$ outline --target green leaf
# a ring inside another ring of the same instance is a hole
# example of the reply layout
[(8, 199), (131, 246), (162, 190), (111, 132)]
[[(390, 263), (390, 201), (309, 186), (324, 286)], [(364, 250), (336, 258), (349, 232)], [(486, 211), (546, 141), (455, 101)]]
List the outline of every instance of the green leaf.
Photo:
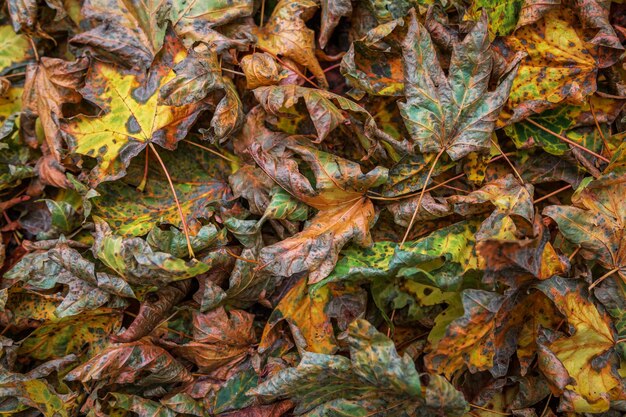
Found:
[(444, 73), (438, 59), (429, 33), (417, 20), (413, 12), (408, 32), (403, 44), (406, 102), (398, 104), (411, 137), (422, 153), (446, 152), (452, 160), (457, 160), (472, 152), (488, 152), (490, 147), (490, 138), (500, 111), (507, 99), (517, 71), (517, 65), (513, 66), (502, 78), (494, 91), (487, 91), (493, 60), (488, 37), (486, 16), (482, 16), (462, 42), (455, 44), (451, 59), (448, 78)]
[(147, 242), (139, 238), (125, 238), (113, 234), (107, 224), (100, 219), (96, 218), (96, 232), (93, 250), (95, 256), (106, 265), (131, 284), (142, 285), (153, 285), (162, 286), (175, 281), (191, 278), (209, 270), (209, 265), (195, 259), (187, 261), (173, 256), (168, 253), (154, 251)]
[[(168, 253), (175, 257), (182, 258), (188, 255), (187, 243), (184, 233), (177, 228), (172, 226), (167, 230), (163, 230), (158, 227), (154, 227), (149, 233), (146, 240), (151, 247), (158, 251)], [(194, 253), (198, 253), (208, 248), (213, 247), (222, 246), (227, 244), (226, 229), (219, 230), (215, 225), (211, 224), (202, 227), (195, 233), (191, 232), (190, 237), (191, 243)]]
[(284, 398), (294, 399), (298, 404), (295, 410), (295, 415), (314, 416), (341, 415), (364, 416), (373, 413), (384, 416), (396, 416), (429, 415), (441, 413), (450, 416), (460, 416), (466, 411), (467, 405), (461, 394), (442, 378), (433, 375), (428, 385), (422, 387), (419, 376), (409, 355), (399, 356), (392, 341), (379, 332), (366, 320), (357, 320), (350, 325), (347, 339), (350, 349), (350, 359), (336, 355), (327, 355), (305, 352), (298, 367), (282, 370), (250, 392), (266, 401)]
[(108, 309), (99, 309), (85, 312), (81, 314), (46, 322), (41, 325), (23, 341), (17, 353), (21, 356), (44, 361), (60, 358), (72, 353), (78, 355), (88, 346), (85, 352), (88, 356), (95, 355), (108, 344), (108, 337), (119, 330), (121, 323), (121, 313)]
[[(143, 178), (145, 163), (145, 154), (141, 154), (130, 165), (126, 177), (119, 181), (101, 184), (97, 189), (99, 196), (91, 200), (93, 205), (93, 214), (104, 219), (121, 236), (143, 236), (160, 223), (167, 223), (180, 227), (180, 216), (167, 178), (159, 164), (154, 161), (154, 155), (150, 155), (147, 179), (143, 192), (136, 190)], [(203, 217), (210, 217), (211, 211), (207, 204), (223, 201), (230, 198), (230, 193), (226, 179), (230, 169), (227, 163), (209, 153), (183, 142), (178, 145), (178, 149), (173, 152), (161, 152), (160, 154), (171, 178), (183, 211), (188, 220)]]

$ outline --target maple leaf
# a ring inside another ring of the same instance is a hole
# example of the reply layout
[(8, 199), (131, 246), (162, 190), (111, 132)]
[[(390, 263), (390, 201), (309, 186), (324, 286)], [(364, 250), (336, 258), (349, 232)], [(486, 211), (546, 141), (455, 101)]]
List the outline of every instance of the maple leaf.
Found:
[(602, 412), (608, 410), (611, 401), (623, 398), (624, 389), (623, 384), (616, 371), (615, 336), (607, 314), (599, 311), (591, 300), (587, 299), (580, 285), (574, 281), (557, 277), (537, 285), (555, 304), (568, 321), (571, 336), (567, 337), (549, 334), (539, 340), (539, 367), (552, 385), (563, 392), (561, 408), (577, 412)]
[(251, 392), (265, 400), (280, 398), (292, 398), (297, 401), (295, 415), (314, 416), (321, 416), (331, 412), (339, 412), (350, 415), (365, 415), (372, 412), (383, 415), (407, 416), (420, 413), (444, 413), (450, 416), (461, 416), (466, 411), (466, 404), (461, 394), (457, 391), (444, 379), (436, 375), (431, 375), (428, 385), (422, 386), (419, 376), (410, 357), (398, 355), (392, 341), (379, 332), (366, 320), (357, 320), (350, 325), (347, 340), (350, 347), (350, 359), (340, 356), (318, 354), (305, 352), (298, 367), (282, 370)]
[(4, 72), (17, 64), (25, 61), (32, 57), (28, 40), (26, 36), (15, 33), (10, 25), (0, 25), (0, 49), (0, 69)]
[[(23, 108), (21, 116), (21, 130), (25, 140), (31, 143), (38, 143), (35, 134), (35, 123), (38, 118), (43, 127), (46, 142), (44, 153), (50, 155), (56, 163), (56, 168), (46, 175), (40, 175), (45, 182), (65, 189), (69, 184), (67, 180), (62, 174), (64, 170), (59, 164), (63, 148), (60, 131), (59, 122), (62, 117), (62, 105), (68, 103), (76, 103), (80, 101), (81, 97), (76, 90), (82, 84), (89, 61), (85, 58), (70, 62), (59, 59), (43, 57), (40, 62), (28, 65), (23, 96)], [(58, 170), (58, 174), (53, 172)]]
[[(158, 224), (167, 223), (177, 226), (181, 225), (180, 214), (171, 190), (168, 179), (161, 167), (154, 163), (154, 155), (143, 153), (132, 160), (128, 167), (126, 176), (119, 181), (101, 183), (97, 189), (98, 195), (90, 200), (93, 205), (93, 215), (101, 217), (122, 236), (143, 236)], [(212, 210), (206, 206), (210, 203), (226, 201), (232, 198), (225, 176), (231, 171), (227, 162), (206, 152), (199, 152), (192, 143), (180, 142), (174, 152), (166, 152), (161, 156), (179, 200), (182, 213), (188, 221), (203, 217), (209, 218)], [(146, 163), (148, 163), (147, 179), (143, 185), (143, 192), (138, 192), (137, 188), (141, 185), (144, 178)], [(192, 230), (191, 240), (197, 239), (197, 233)]]
[(103, 380), (118, 384), (135, 384), (139, 386), (147, 386), (172, 382), (189, 382), (193, 379), (188, 371), (164, 349), (153, 344), (146, 340), (136, 342), (116, 345), (112, 345), (69, 373), (64, 379), (71, 381), (98, 381)]
[(154, 0), (146, 2), (138, 1), (110, 0), (88, 0), (83, 3), (81, 13), (88, 25), (87, 30), (72, 37), (70, 43), (94, 51), (96, 55), (103, 56), (124, 66), (136, 66), (144, 69), (149, 67), (164, 43), (166, 28), (164, 20), (165, 2)]
[(176, 107), (159, 104), (158, 89), (176, 76), (171, 68), (186, 56), (179, 41), (171, 36), (147, 75), (133, 73), (112, 65), (101, 62), (94, 63), (88, 72), (84, 88), (79, 91), (87, 99), (99, 105), (105, 113), (98, 117), (82, 116), (75, 117), (64, 123), (63, 129), (66, 133), (66, 139), (75, 153), (97, 158), (98, 162), (91, 175), (91, 184), (95, 186), (101, 182), (114, 180), (124, 176), (131, 159), (149, 145), (155, 143), (167, 149), (175, 149), (177, 142), (184, 138), (203, 106), (197, 103)]
[(518, 75), (513, 82), (510, 96), (502, 116), (503, 122), (509, 123), (518, 121), (556, 106), (561, 103), (580, 105), (584, 102), (584, 98), (596, 90), (595, 78), (597, 70), (596, 61), (586, 46), (583, 39), (573, 25), (573, 17), (571, 11), (561, 8), (547, 13), (544, 18), (531, 25), (524, 26), (506, 40), (512, 50), (525, 52), (527, 56), (523, 59), (518, 71)]
[(252, 53), (254, 54), (244, 56), (241, 60), (241, 67), (244, 72), (246, 77), (247, 87), (250, 89), (254, 89), (261, 86), (268, 86), (278, 84), (281, 79), (285, 78), (284, 74), (282, 75), (278, 64), (274, 58), (268, 53)]
[(155, 252), (146, 241), (140, 238), (125, 238), (113, 234), (109, 226), (100, 219), (96, 218), (96, 228), (95, 241), (92, 250), (95, 256), (106, 266), (130, 283), (139, 285), (146, 284), (164, 284), (193, 277), (209, 270), (209, 265), (196, 259), (186, 261), (163, 252)]
[[(307, 228), (290, 238), (262, 249), (260, 255), (262, 270), (281, 276), (289, 276), (297, 272), (309, 271), (311, 284), (327, 276), (335, 265), (339, 251), (344, 244), (353, 239), (362, 246), (367, 246), (372, 243), (368, 232), (375, 220), (374, 204), (364, 195), (367, 189), (383, 182), (386, 177), (386, 169), (376, 169), (367, 174), (363, 174), (359, 165), (353, 162), (315, 150), (296, 138), (285, 142), (279, 137), (264, 143), (253, 144), (250, 150), (257, 163), (269, 176), (288, 192), (301, 201), (320, 210)], [(315, 189), (307, 178), (299, 172), (297, 164), (286, 156), (291, 153), (298, 155), (311, 166), (315, 176)]]
[(44, 361), (66, 357), (67, 355), (84, 353), (90, 356), (98, 353), (108, 344), (107, 337), (117, 331), (121, 325), (121, 313), (111, 309), (102, 308), (89, 311), (84, 314), (46, 321), (27, 337), (20, 346), (18, 353), (22, 356)]
[(330, 132), (343, 123), (348, 124), (349, 120), (341, 110), (345, 110), (360, 116), (364, 119), (364, 128), (366, 135), (374, 137), (380, 134), (373, 117), (362, 107), (356, 103), (344, 97), (327, 91), (291, 85), (279, 86), (259, 87), (254, 90), (255, 97), (262, 107), (270, 114), (280, 114), (282, 109), (294, 107), (301, 97), (304, 101), (317, 133), (316, 142), (320, 142), (326, 138)]
[(276, 5), (271, 16), (262, 28), (255, 27), (251, 32), (257, 36), (257, 45), (270, 53), (288, 58), (310, 70), (322, 88), (329, 87), (324, 73), (315, 55), (315, 36), (313, 31), (306, 26), (305, 22), (310, 19), (318, 8), (318, 4), (310, 0), (280, 0)]
[(575, 206), (549, 206), (544, 209), (544, 215), (551, 217), (559, 226), (560, 232), (571, 242), (581, 246), (581, 255), (590, 260), (596, 261), (604, 268), (618, 274), (621, 279), (626, 282), (626, 254), (625, 235), (626, 213), (621, 202), (626, 191), (626, 180), (622, 177), (610, 174), (595, 181), (585, 181), (577, 191), (572, 199)]
[(490, 148), (489, 140), (500, 111), (507, 99), (517, 72), (517, 65), (515, 60), (494, 91), (488, 91), (489, 78), (493, 66), (487, 30), (487, 18), (483, 15), (463, 41), (455, 45), (450, 64), (449, 74), (446, 78), (439, 62), (430, 36), (427, 31), (417, 20), (413, 11), (403, 49), (406, 102), (398, 102), (405, 124), (413, 140), (423, 153), (447, 153), (452, 160), (457, 160), (472, 152), (480, 151), (485, 152)]
[(283, 296), (270, 317), (265, 327), (259, 347), (260, 352), (269, 350), (278, 338), (278, 324), (284, 320), (291, 329), (295, 341), (299, 348), (310, 352), (330, 354), (338, 350), (330, 315), (329, 306), (334, 300), (350, 298), (356, 291), (354, 287), (350, 286), (327, 285), (309, 291), (306, 278), (302, 278)]
[(387, 43), (393, 45), (398, 42), (396, 33), (404, 24), (403, 20), (399, 19), (378, 26), (369, 31), (362, 39), (354, 41), (342, 59), (341, 72), (351, 86), (357, 90), (375, 95), (387, 96), (401, 96), (404, 91), (404, 84), (401, 54), (398, 48), (384, 48)]

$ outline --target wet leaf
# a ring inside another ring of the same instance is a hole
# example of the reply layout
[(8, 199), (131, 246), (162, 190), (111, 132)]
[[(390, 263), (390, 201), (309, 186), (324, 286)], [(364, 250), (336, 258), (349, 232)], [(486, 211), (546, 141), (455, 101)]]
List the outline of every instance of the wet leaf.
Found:
[[(561, 407), (577, 412), (602, 412), (609, 408), (610, 401), (621, 397), (624, 389), (621, 381), (615, 371), (616, 357), (614, 350), (615, 336), (607, 314), (599, 311), (591, 301), (586, 299), (583, 290), (575, 282), (557, 277), (550, 281), (546, 281), (539, 286), (567, 319), (571, 336), (548, 338), (541, 341), (539, 365), (551, 384), (563, 392)], [(552, 375), (551, 370), (556, 367), (560, 372), (556, 375)], [(561, 383), (563, 377), (565, 382)]]
[(101, 182), (114, 180), (124, 176), (131, 159), (148, 146), (154, 143), (171, 150), (175, 149), (177, 142), (185, 137), (190, 127), (195, 121), (202, 106), (198, 104), (193, 104), (176, 107), (159, 104), (158, 88), (174, 78), (173, 66), (185, 58), (185, 52), (177, 39), (170, 36), (147, 76), (134, 73), (106, 63), (96, 62), (87, 74), (85, 87), (81, 91), (82, 96), (103, 108), (103, 115), (96, 117), (81, 116), (71, 119), (63, 126), (73, 152), (95, 158), (99, 160), (91, 175), (91, 184), (95, 186)]
[[(391, 341), (365, 321), (357, 320), (350, 326), (348, 340), (351, 359), (339, 356), (305, 353), (298, 367), (284, 369), (251, 392), (267, 401), (276, 398), (293, 398), (298, 404), (295, 410), (295, 415), (321, 416), (331, 412), (362, 416), (372, 412), (383, 415), (410, 415), (418, 409), (426, 408), (425, 412), (445, 413), (451, 416), (464, 414), (466, 404), (461, 395), (444, 380), (437, 376), (432, 376), (427, 386), (422, 386), (417, 372), (408, 356), (399, 357)], [(388, 408), (398, 403), (403, 404), (403, 408)]]
[(325, 75), (315, 55), (315, 36), (313, 31), (306, 26), (306, 22), (313, 16), (318, 6), (316, 2), (309, 0), (282, 0), (277, 3), (271, 16), (262, 28), (254, 28), (253, 32), (258, 38), (257, 45), (267, 51), (275, 55), (280, 55), (290, 59), (309, 70), (315, 77), (321, 87), (327, 87), (328, 85)]
[(431, 38), (426, 29), (412, 16), (406, 39), (403, 43), (404, 73), (406, 78), (405, 93), (407, 100), (399, 103), (400, 110), (413, 140), (421, 152), (446, 152), (452, 160), (457, 160), (474, 151), (487, 152), (490, 147), (489, 140), (499, 113), (507, 99), (517, 72), (516, 66), (510, 69), (494, 91), (488, 91), (489, 76), (493, 65), (487, 30), (487, 20), (485, 16), (481, 17), (463, 41), (455, 46), (450, 63), (449, 77), (445, 75), (438, 60)]

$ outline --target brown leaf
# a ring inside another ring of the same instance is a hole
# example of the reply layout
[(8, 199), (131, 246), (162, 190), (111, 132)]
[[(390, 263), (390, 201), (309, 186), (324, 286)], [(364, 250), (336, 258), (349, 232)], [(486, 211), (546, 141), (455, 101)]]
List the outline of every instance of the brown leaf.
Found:
[(71, 62), (60, 59), (43, 57), (39, 63), (28, 64), (26, 74), (26, 79), (23, 96), (23, 108), (20, 127), (24, 135), (24, 139), (32, 146), (38, 142), (35, 136), (35, 123), (38, 117), (43, 127), (48, 151), (57, 162), (61, 161), (62, 143), (60, 134), (59, 119), (63, 118), (62, 105), (66, 103), (77, 103), (81, 100), (81, 96), (76, 90), (83, 84), (85, 73), (89, 63), (89, 59), (83, 58)]
[(122, 333), (118, 335), (114, 335), (110, 338), (117, 343), (123, 343), (134, 342), (151, 333), (167, 316), (172, 308), (182, 301), (191, 287), (191, 280), (184, 280), (176, 282), (165, 287), (154, 293), (148, 295), (146, 301), (142, 302), (137, 316), (130, 326)]
[(204, 314), (194, 312), (193, 319), (193, 341), (180, 345), (165, 341), (161, 342), (170, 348), (172, 352), (196, 364), (202, 372), (208, 372), (214, 377), (226, 379), (233, 367), (245, 359), (251, 351), (251, 346), (257, 341), (253, 325), (254, 315), (238, 310), (232, 310), (227, 313), (222, 306), (214, 310)]
[(306, 26), (305, 22), (313, 16), (318, 7), (317, 2), (310, 0), (280, 0), (275, 7), (271, 16), (262, 28), (254, 28), (253, 32), (258, 38), (257, 45), (269, 52), (289, 58), (311, 71), (321, 88), (328, 88), (328, 83), (324, 73), (315, 55), (315, 36), (313, 31)]

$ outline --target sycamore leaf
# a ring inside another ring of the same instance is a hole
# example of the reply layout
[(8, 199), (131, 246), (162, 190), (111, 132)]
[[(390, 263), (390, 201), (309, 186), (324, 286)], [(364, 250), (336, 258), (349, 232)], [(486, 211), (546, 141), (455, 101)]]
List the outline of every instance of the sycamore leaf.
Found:
[(193, 318), (193, 341), (178, 345), (171, 343), (166, 343), (174, 354), (195, 363), (202, 372), (209, 372), (216, 377), (227, 377), (230, 368), (234, 367), (245, 359), (251, 351), (251, 346), (257, 341), (253, 326), (254, 316), (241, 310), (231, 310), (227, 313), (222, 306), (214, 310), (204, 314), (194, 313)]
[(174, 65), (183, 60), (186, 54), (178, 40), (172, 36), (168, 36), (166, 45), (160, 52), (147, 75), (134, 73), (115, 66), (98, 61), (92, 65), (87, 75), (86, 84), (81, 93), (85, 98), (100, 106), (104, 113), (98, 117), (82, 116), (75, 117), (64, 123), (63, 129), (74, 153), (97, 158), (98, 164), (92, 171), (90, 181), (93, 187), (103, 181), (110, 181), (123, 177), (131, 159), (149, 145), (155, 143), (169, 150), (175, 149), (177, 142), (184, 138), (203, 106), (197, 103), (176, 107), (159, 104), (158, 92), (160, 87), (175, 77), (173, 70)]
[(533, 224), (533, 237), (524, 236), (523, 238), (504, 239), (500, 236), (493, 236), (485, 238), (478, 242), (476, 250), (485, 261), (485, 274), (484, 281), (491, 282), (497, 277), (501, 277), (508, 282), (514, 282), (518, 275), (522, 275), (523, 280), (528, 273), (541, 280), (557, 275), (561, 275), (568, 271), (570, 263), (558, 254), (550, 242), (550, 234), (547, 228), (541, 222), (537, 215)]
[(350, 285), (344, 286), (333, 284), (326, 285), (309, 291), (306, 278), (301, 278), (296, 285), (285, 294), (272, 313), (265, 327), (259, 347), (260, 352), (267, 351), (278, 338), (278, 324), (284, 320), (290, 328), (297, 345), (302, 349), (310, 352), (330, 354), (337, 350), (337, 343), (335, 339), (333, 327), (329, 313), (329, 307), (332, 301), (341, 298), (349, 297), (354, 292), (356, 287)]
[(332, 33), (339, 23), (341, 17), (346, 17), (351, 15), (352, 11), (352, 4), (350, 0), (322, 0), (321, 5), (322, 10), (321, 21), (322, 22), (320, 31), (319, 40), (320, 47), (324, 49), (331, 37)]
[[(45, 417), (70, 417), (71, 404), (69, 404), (71, 397), (62, 395), (56, 392), (52, 386), (44, 379), (26, 379), (28, 380), (18, 381), (0, 384), (0, 397), (16, 398), (25, 406), (34, 408), (40, 412)], [(14, 411), (18, 412), (23, 410), (9, 410), (9, 412)]]
[(430, 415), (439, 413), (451, 416), (461, 416), (466, 410), (466, 404), (461, 394), (442, 378), (432, 374), (427, 385), (422, 386), (419, 376), (409, 356), (399, 356), (391, 340), (386, 337), (365, 320), (357, 320), (350, 325), (347, 340), (350, 347), (350, 359), (336, 355), (327, 355), (305, 352), (298, 367), (280, 371), (270, 379), (251, 391), (255, 395), (266, 401), (282, 398), (290, 398), (295, 400), (297, 404), (294, 414), (310, 417), (337, 414), (356, 416), (365, 416), (373, 413), (384, 416)]
[(455, 290), (459, 288), (464, 274), (472, 270), (480, 269), (480, 261), (476, 255), (474, 235), (478, 226), (477, 222), (465, 221), (441, 229), (419, 240), (406, 242), (402, 248), (395, 242), (382, 241), (374, 243), (370, 248), (350, 248), (342, 252), (343, 257), (337, 264), (331, 275), (316, 286), (329, 282), (345, 280), (354, 280), (358, 282), (372, 280), (379, 280), (396, 275), (408, 277), (417, 282), (446, 290)]
[(624, 49), (618, 37), (609, 20), (610, 15), (611, 3), (604, 0), (574, 0), (574, 7), (581, 20), (584, 27), (594, 29), (598, 31), (590, 42), (590, 43), (619, 50)]
[(176, 417), (178, 414), (173, 410), (158, 402), (138, 396), (119, 393), (111, 393), (112, 398), (109, 402), (110, 406), (119, 409), (131, 411), (139, 416), (162, 417)]
[(454, 46), (448, 77), (444, 74), (438, 59), (429, 33), (417, 20), (413, 11), (403, 47), (406, 101), (398, 103), (407, 128), (414, 142), (422, 153), (446, 152), (452, 160), (457, 160), (472, 152), (487, 152), (490, 147), (490, 138), (500, 111), (507, 99), (517, 71), (515, 60), (507, 74), (503, 77), (494, 91), (487, 91), (493, 63), (487, 31), (487, 20), (485, 14), (481, 17), (464, 40)]
[(275, 55), (279, 55), (290, 59), (309, 70), (315, 77), (320, 87), (325, 88), (329, 86), (324, 73), (315, 55), (315, 36), (313, 31), (307, 27), (305, 22), (310, 19), (318, 8), (318, 4), (311, 0), (280, 0), (276, 5), (271, 16), (262, 28), (255, 27), (252, 32), (257, 38), (257, 45)]
[(86, 0), (82, 6), (81, 13), (87, 26), (87, 30), (71, 38), (71, 43), (94, 52), (96, 56), (100, 56), (124, 66), (131, 67), (135, 66), (144, 69), (149, 67), (164, 43), (167, 45), (170, 41), (164, 42), (166, 27), (164, 20), (165, 2), (157, 0), (150, 0), (146, 2), (138, 0)]
[(281, 74), (280, 68), (274, 57), (267, 53), (252, 53), (254, 54), (244, 56), (241, 60), (240, 65), (246, 77), (247, 87), (250, 89), (254, 89), (258, 87), (274, 85), (278, 84), (281, 79), (285, 78), (285, 74)]
[[(163, 230), (158, 227), (154, 227), (149, 233), (146, 239), (150, 246), (159, 251), (169, 253), (175, 257), (182, 258), (188, 255), (185, 236), (183, 232), (174, 227), (170, 227), (169, 230)], [(227, 244), (226, 229), (219, 230), (214, 224), (208, 224), (200, 228), (196, 233), (191, 236), (191, 242), (194, 253), (198, 253), (210, 247), (221, 246)]]
[[(539, 367), (553, 386), (562, 392), (561, 409), (581, 413), (599, 413), (609, 409), (611, 400), (623, 399), (624, 386), (616, 371), (617, 357), (615, 353), (615, 335), (608, 315), (600, 311), (587, 296), (577, 281), (556, 277), (551, 280), (541, 282), (538, 286), (554, 303), (567, 320), (570, 336), (557, 336), (544, 338), (539, 349)], [(554, 368), (560, 371), (556, 374), (552, 374)]]
[[(180, 227), (181, 219), (167, 178), (159, 164), (154, 161), (154, 154), (147, 155), (144, 151), (130, 163), (126, 176), (119, 181), (103, 183), (97, 188), (99, 195), (91, 200), (93, 207), (93, 214), (102, 218), (121, 236), (143, 236), (162, 222)], [(180, 202), (182, 211), (189, 223), (196, 218), (210, 218), (212, 211), (207, 205), (232, 199), (226, 178), (230, 171), (228, 163), (183, 141), (178, 146), (176, 151), (159, 153), (167, 169)], [(137, 190), (143, 178), (147, 156), (149, 164), (147, 180), (142, 193)], [(187, 250), (185, 241), (185, 255)]]
[[(546, 110), (531, 119), (551, 131), (560, 135), (567, 136), (574, 141), (575, 137), (565, 134), (572, 129), (585, 126), (595, 126), (594, 114), (599, 123), (613, 123), (623, 106), (623, 102), (595, 95), (590, 97), (590, 102), (585, 102), (582, 106), (566, 105), (561, 105), (555, 108)], [(545, 151), (555, 155), (561, 155), (570, 150), (570, 146), (553, 135), (526, 121), (521, 121), (505, 128), (506, 133), (511, 137), (518, 148), (526, 148), (534, 146), (541, 146)], [(594, 106), (592, 115), (590, 106)], [(580, 143), (585, 147), (585, 143)]]
[(100, 219), (96, 219), (96, 231), (94, 245), (92, 249), (94, 254), (101, 262), (130, 283), (138, 285), (154, 285), (161, 286), (176, 281), (191, 278), (209, 270), (211, 266), (195, 259), (187, 261), (173, 256), (168, 253), (153, 251), (147, 242), (139, 238), (125, 238), (113, 234), (109, 226)]
[(31, 57), (30, 46), (27, 37), (23, 35), (19, 35), (15, 33), (11, 25), (0, 25), (0, 72), (4, 74), (7, 71), (14, 65), (25, 61)]
[[(250, 152), (259, 166), (279, 185), (297, 199), (321, 211), (357, 202), (362, 198), (367, 190), (381, 184), (386, 180), (387, 172), (386, 168), (378, 167), (365, 174), (358, 163), (315, 149), (308, 141), (294, 137), (286, 138), (279, 135), (263, 138), (257, 143), (253, 143), (250, 148)], [(289, 158), (294, 156), (298, 157), (310, 167), (315, 177), (314, 181), (309, 180), (301, 171), (295, 160)]]
[(574, 206), (549, 206), (545, 208), (543, 214), (552, 218), (558, 224), (560, 232), (571, 242), (581, 246), (581, 254), (586, 259), (596, 261), (605, 269), (615, 271), (626, 283), (626, 210), (621, 202), (626, 191), (626, 180), (622, 177), (618, 177), (610, 174), (596, 181), (585, 181), (577, 191), (572, 200)]
[[(297, 272), (309, 271), (311, 284), (326, 277), (335, 265), (340, 250), (350, 240), (354, 239), (357, 244), (364, 246), (371, 244), (369, 230), (373, 225), (375, 218), (374, 206), (370, 200), (364, 195), (368, 188), (378, 185), (386, 179), (386, 170), (378, 168), (364, 175), (359, 164), (317, 150), (309, 146), (303, 141), (296, 139), (284, 140), (281, 136), (269, 137), (265, 142), (252, 144), (250, 150), (257, 163), (269, 176), (288, 192), (301, 201), (320, 210), (303, 231), (279, 243), (263, 248), (260, 253), (261, 269), (280, 276), (289, 276)], [(300, 171), (294, 160), (286, 158), (286, 155), (299, 155), (313, 170), (315, 177), (315, 187)]]
[(316, 142), (321, 142), (336, 128), (343, 123), (348, 123), (349, 119), (342, 110), (361, 116), (364, 120), (364, 127), (366, 135), (374, 136), (378, 129), (372, 117), (364, 108), (352, 101), (332, 92), (293, 85), (282, 85), (278, 86), (260, 87), (254, 90), (255, 98), (268, 113), (278, 115), (282, 112), (295, 106), (299, 99), (303, 99), (318, 135)]
[(472, 372), (491, 368), (493, 364), (495, 336), (494, 337), (495, 317), (503, 303), (505, 298), (495, 293), (479, 290), (465, 290), (462, 295), (464, 315), (450, 323), (443, 339), (439, 340), (433, 352), (429, 353), (425, 360), (428, 368), (435, 372), (442, 373), (449, 378), (455, 373), (463, 369), (464, 364)]
[(88, 361), (71, 371), (64, 379), (71, 381), (106, 381), (117, 384), (134, 384), (140, 386), (160, 385), (168, 383), (189, 382), (193, 379), (187, 369), (164, 349), (153, 344), (146, 340), (130, 343), (113, 345), (93, 357)]
[(149, 334), (166, 319), (171, 309), (184, 299), (191, 286), (190, 280), (182, 280), (184, 281), (175, 282), (151, 294), (142, 302), (137, 316), (123, 333), (115, 335), (111, 338), (114, 342), (120, 343), (124, 343), (136, 341)]
[(208, 40), (214, 32), (213, 27), (225, 24), (242, 17), (246, 17), (252, 15), (254, 3), (250, 0), (237, 0), (233, 1), (227, 0), (196, 1), (182, 0), (167, 0), (165, 3), (168, 10), (167, 18), (172, 22), (175, 31), (180, 37), (184, 39), (186, 45), (191, 44), (195, 42)]
[(506, 36), (515, 30), (518, 22), (518, 16), (525, 0), (516, 0), (512, 1), (504, 0), (474, 0), (464, 16), (464, 20), (477, 20), (481, 14), (481, 10), (485, 10), (487, 14), (489, 23), (489, 31), (492, 38), (497, 35)]
[(511, 89), (511, 93), (500, 122), (509, 124), (564, 103), (578, 105), (582, 104), (585, 97), (596, 91), (596, 61), (587, 48), (582, 37), (573, 25), (574, 19), (571, 12), (563, 7), (547, 13), (544, 18), (531, 25), (524, 26), (507, 39), (507, 43), (513, 51), (525, 52), (527, 56), (523, 59)]
[(400, 51), (393, 48), (385, 48), (385, 41), (388, 36), (392, 45), (397, 42), (395, 38), (397, 28), (403, 27), (403, 20), (399, 19), (379, 26), (369, 31), (367, 35), (361, 39), (354, 41), (342, 60), (341, 67), (341, 72), (352, 87), (374, 95), (389, 96), (401, 96), (404, 91), (403, 71)]
[[(47, 150), (58, 164), (61, 158), (62, 144), (59, 125), (59, 121), (62, 117), (62, 105), (66, 103), (78, 103), (82, 98), (75, 90), (82, 85), (85, 71), (90, 61), (85, 58), (70, 62), (54, 58), (43, 58), (40, 62), (31, 64), (27, 67), (23, 98), (23, 109), (21, 119), (21, 129), (27, 142), (38, 143), (35, 134), (35, 122), (38, 117), (44, 129)], [(66, 179), (62, 184), (64, 189), (68, 184)]]
[(107, 337), (118, 330), (121, 325), (121, 313), (108, 309), (96, 309), (77, 316), (72, 316), (45, 322), (27, 337), (19, 347), (18, 354), (38, 360), (48, 360), (62, 358), (69, 354), (80, 354), (87, 345), (89, 347), (85, 352), (89, 356), (97, 354), (104, 347), (108, 344)]
[(362, 197), (351, 203), (321, 211), (310, 221), (310, 225), (301, 232), (280, 242), (262, 249), (260, 255), (261, 269), (273, 274), (286, 277), (299, 272), (309, 271), (309, 283), (316, 283), (327, 276), (335, 266), (341, 248), (350, 240), (361, 246), (368, 246), (372, 243), (369, 230), (373, 226), (375, 219), (375, 208), (369, 199)]

